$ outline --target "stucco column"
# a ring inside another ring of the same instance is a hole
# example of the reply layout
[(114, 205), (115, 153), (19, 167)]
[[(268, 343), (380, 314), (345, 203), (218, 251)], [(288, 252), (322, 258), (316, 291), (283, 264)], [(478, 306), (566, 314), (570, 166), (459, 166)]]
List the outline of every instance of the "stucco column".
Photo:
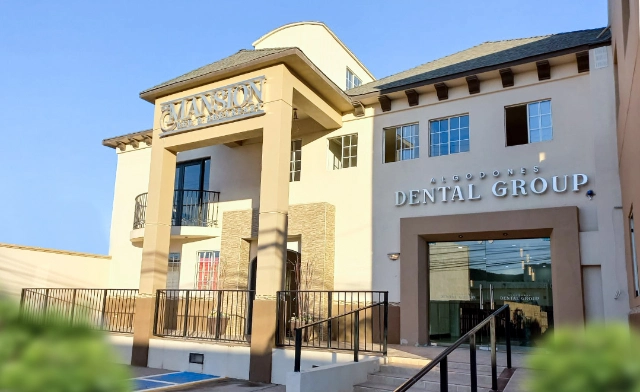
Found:
[(400, 340), (406, 340), (408, 345), (423, 344), (428, 344), (428, 266), (427, 262), (428, 256), (428, 246), (426, 241), (416, 234), (417, 229), (408, 222), (401, 220), (400, 239), (401, 244), (400, 249), (400, 280), (401, 307), (400, 316)]
[(292, 89), (283, 98), (268, 103), (263, 129), (262, 162), (258, 238), (256, 294), (253, 309), (249, 380), (260, 382), (271, 382), (272, 351), (275, 345), (276, 321), (276, 292), (283, 288), (285, 269), (287, 233), (287, 218), (289, 199), (289, 175), (292, 110), (291, 101)]
[(174, 182), (176, 163), (176, 154), (165, 149), (158, 138), (159, 130), (154, 130), (154, 137), (151, 155), (150, 173), (145, 221), (144, 241), (140, 277), (139, 295), (136, 302), (136, 310), (134, 318), (134, 335), (131, 364), (138, 366), (147, 366), (149, 340), (152, 336), (155, 306), (155, 298), (156, 290), (166, 288), (166, 279), (170, 241), (172, 208), (174, 193)]

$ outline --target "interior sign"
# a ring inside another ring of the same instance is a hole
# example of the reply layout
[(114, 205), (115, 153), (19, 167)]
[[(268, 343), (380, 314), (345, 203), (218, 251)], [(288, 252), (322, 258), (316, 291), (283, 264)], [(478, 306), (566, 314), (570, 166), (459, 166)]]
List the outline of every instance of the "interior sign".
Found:
[(210, 90), (161, 104), (160, 126), (162, 131), (162, 136), (219, 124), (264, 114), (263, 88), (265, 77), (261, 76), (256, 78), (243, 81), (230, 85)]
[[(501, 198), (509, 196), (516, 197), (525, 197), (529, 195), (541, 195), (547, 192), (562, 193), (568, 191), (579, 192), (581, 187), (588, 183), (588, 176), (584, 174), (574, 174), (558, 175), (547, 178), (539, 175), (540, 170), (539, 166), (533, 166), (531, 171), (533, 178), (528, 179), (520, 178), (508, 179), (517, 173), (520, 177), (526, 175), (528, 170), (524, 167), (516, 171), (509, 169), (504, 173), (497, 170), (490, 172), (479, 172), (476, 177), (481, 181), (491, 178), (495, 179), (489, 188), (494, 197)], [(475, 201), (482, 199), (482, 193), (488, 193), (488, 188), (483, 192), (472, 181), (475, 177), (473, 173), (468, 173), (463, 176), (455, 175), (449, 178), (443, 176), (441, 179), (431, 178), (432, 186), (413, 190), (395, 192), (395, 206), (427, 204), (439, 202), (450, 202), (470, 200)], [(505, 173), (507, 178), (502, 177)]]

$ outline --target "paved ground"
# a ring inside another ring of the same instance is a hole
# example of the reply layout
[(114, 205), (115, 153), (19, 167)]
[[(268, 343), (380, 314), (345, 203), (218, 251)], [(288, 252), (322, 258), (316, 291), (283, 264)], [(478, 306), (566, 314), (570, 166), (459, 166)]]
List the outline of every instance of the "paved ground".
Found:
[[(231, 379), (219, 379), (211, 381), (201, 382), (192, 386), (176, 387), (172, 387), (171, 391), (207, 392), (252, 392), (256, 391), (275, 392), (285, 392), (286, 389), (284, 385), (262, 384), (243, 380)], [(131, 373), (134, 378), (141, 377), (146, 377), (171, 373), (175, 373), (174, 371), (142, 367), (129, 366)]]

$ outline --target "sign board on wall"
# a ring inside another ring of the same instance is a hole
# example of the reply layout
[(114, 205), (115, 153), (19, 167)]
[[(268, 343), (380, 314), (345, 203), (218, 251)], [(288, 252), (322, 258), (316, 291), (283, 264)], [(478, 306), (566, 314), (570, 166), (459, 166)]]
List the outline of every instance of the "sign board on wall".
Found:
[(162, 131), (161, 136), (187, 131), (264, 114), (263, 90), (265, 77), (261, 76), (256, 78), (243, 81), (167, 102), (161, 104), (160, 126)]
[[(395, 206), (430, 204), (438, 202), (477, 201), (482, 199), (483, 194), (489, 194), (500, 199), (507, 196), (518, 197), (533, 195), (542, 195), (548, 192), (563, 193), (570, 190), (577, 193), (588, 181), (588, 176), (584, 174), (572, 174), (558, 175), (547, 178), (541, 175), (539, 165), (531, 168), (522, 167), (517, 170), (511, 169), (504, 171), (496, 170), (489, 172), (468, 173), (462, 176), (456, 175), (449, 177), (431, 178), (430, 186), (404, 191), (395, 191)], [(524, 178), (529, 173), (529, 179)], [(480, 184), (475, 183), (476, 178)]]

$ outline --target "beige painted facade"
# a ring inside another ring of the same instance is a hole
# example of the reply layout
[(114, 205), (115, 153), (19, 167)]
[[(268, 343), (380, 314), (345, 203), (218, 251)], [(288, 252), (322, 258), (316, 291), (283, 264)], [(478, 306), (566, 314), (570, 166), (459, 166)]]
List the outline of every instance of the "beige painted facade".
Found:
[[(131, 362), (147, 364), (156, 290), (166, 288), (169, 254), (180, 254), (178, 288), (197, 289), (198, 251), (218, 251), (225, 275), (220, 289), (245, 289), (250, 286), (251, 262), (257, 257), (256, 301), (253, 312), (254, 333), (251, 340), (249, 378), (266, 381), (271, 377), (271, 351), (274, 345), (276, 291), (284, 289), (286, 249), (300, 251), (303, 270), (314, 270), (312, 284), (305, 288), (323, 290), (386, 290), (393, 306), (388, 335), (411, 344), (428, 342), (429, 295), (469, 297), (468, 270), (461, 269), (456, 276), (443, 276), (437, 287), (429, 287), (427, 247), (430, 240), (482, 239), (551, 237), (553, 265), (553, 301), (558, 325), (591, 321), (627, 319), (631, 306), (640, 306), (630, 294), (631, 276), (625, 264), (625, 232), (628, 203), (620, 186), (621, 174), (634, 172), (621, 163), (627, 147), (620, 142), (621, 107), (616, 115), (614, 51), (608, 43), (587, 49), (590, 66), (586, 72), (578, 72), (576, 52), (549, 54), (551, 78), (541, 81), (534, 60), (510, 65), (515, 78), (513, 87), (504, 87), (498, 69), (479, 68), (480, 93), (470, 94), (464, 75), (447, 80), (448, 98), (439, 100), (432, 82), (412, 87), (420, 102), (410, 107), (405, 91), (388, 92), (392, 109), (383, 111), (377, 92), (350, 97), (344, 90), (347, 67), (366, 83), (375, 79), (328, 27), (318, 23), (290, 24), (267, 34), (252, 44), (258, 50), (295, 47), (252, 61), (147, 90), (140, 95), (155, 106), (153, 129), (104, 141), (114, 148), (118, 156), (111, 231), (110, 259), (94, 286), (139, 289)], [(162, 132), (162, 104), (257, 77), (265, 77), (263, 89), (264, 114), (172, 134)], [(221, 192), (214, 221), (209, 227), (171, 226), (176, 164), (205, 158), (210, 160), (209, 191)], [(506, 147), (505, 136), (505, 107), (543, 100), (551, 100), (553, 138), (549, 141)], [(459, 115), (470, 116), (470, 152), (429, 157), (429, 121)], [(384, 164), (385, 129), (417, 123), (420, 147), (418, 158)], [(334, 170), (329, 147), (330, 139), (357, 134), (357, 166)], [(523, 180), (526, 188), (537, 177), (547, 180), (547, 191), (513, 196), (513, 180)], [(290, 182), (291, 140), (301, 140), (301, 180)], [(147, 193), (144, 227), (134, 227), (136, 196)], [(552, 191), (553, 176), (568, 177), (567, 191)], [(491, 188), (500, 180), (509, 188), (505, 196), (494, 195)], [(444, 202), (437, 187), (450, 187)], [(435, 193), (434, 202), (424, 197), (424, 188)], [(451, 197), (456, 185), (463, 191), (460, 198)], [(399, 191), (409, 198), (403, 204), (397, 201)], [(401, 253), (396, 261), (388, 254)]]
[(622, 211), (624, 222), (625, 246), (629, 299), (631, 310), (629, 318), (632, 324), (640, 329), (640, 296), (638, 296), (637, 269), (637, 245), (634, 253), (632, 246), (632, 236), (635, 237), (635, 243), (640, 244), (640, 236), (637, 230), (631, 234), (630, 225), (630, 218), (633, 212), (638, 210), (640, 203), (640, 176), (638, 172), (637, 156), (640, 149), (640, 113), (637, 109), (640, 105), (640, 5), (638, 0), (620, 0), (618, 1), (609, 1), (609, 19), (612, 35), (612, 43), (616, 73), (616, 101), (618, 156), (618, 161), (622, 187)]

